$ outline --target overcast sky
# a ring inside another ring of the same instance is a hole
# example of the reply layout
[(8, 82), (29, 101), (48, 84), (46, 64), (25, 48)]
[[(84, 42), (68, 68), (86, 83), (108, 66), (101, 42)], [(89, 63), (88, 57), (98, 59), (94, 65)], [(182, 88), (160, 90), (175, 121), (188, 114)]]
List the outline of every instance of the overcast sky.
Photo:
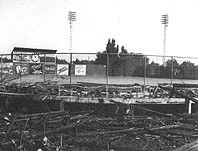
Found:
[(73, 22), (73, 39), (72, 52), (96, 53), (105, 50), (105, 48), (109, 38), (114, 38), (119, 46), (124, 46), (129, 52), (142, 53), (146, 55), (163, 55), (163, 49), (164, 27), (161, 23), (161, 15), (168, 14), (169, 16), (169, 23), (167, 28), (166, 43), (166, 56), (198, 57), (198, 23), (197, 19), (198, 11), (198, 0), (0, 0), (0, 52), (10, 54), (14, 47), (22, 47), (44, 49), (53, 49), (58, 50), (59, 53), (65, 52), (69, 52), (69, 31), (68, 11), (74, 11), (77, 13), (75, 22)]

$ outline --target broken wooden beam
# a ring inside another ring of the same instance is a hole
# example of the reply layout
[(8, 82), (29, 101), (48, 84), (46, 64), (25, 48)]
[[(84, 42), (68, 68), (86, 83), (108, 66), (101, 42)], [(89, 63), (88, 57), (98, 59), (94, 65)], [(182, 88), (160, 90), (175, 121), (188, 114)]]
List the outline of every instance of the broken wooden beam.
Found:
[(174, 151), (197, 151), (198, 149), (198, 140), (196, 140), (192, 142), (184, 145), (173, 150)]

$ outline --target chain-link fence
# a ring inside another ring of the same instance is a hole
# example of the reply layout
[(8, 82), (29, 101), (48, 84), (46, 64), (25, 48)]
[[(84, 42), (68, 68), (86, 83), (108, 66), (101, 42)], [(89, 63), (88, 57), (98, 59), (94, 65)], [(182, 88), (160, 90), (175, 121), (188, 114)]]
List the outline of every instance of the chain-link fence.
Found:
[(198, 58), (190, 58), (167, 56), (155, 56), (131, 54), (127, 54), (121, 53), (121, 54), (89, 53), (55, 53), (57, 54), (27, 53), (20, 52), (11, 55), (5, 54), (1, 54), (1, 82), (11, 82), (22, 83), (29, 82), (29, 83), (54, 81), (60, 84), (71, 84), (69, 85), (77, 84), (102, 85), (107, 87), (103, 88), (107, 91), (110, 85), (140, 85), (142, 90), (146, 90), (147, 86), (156, 86), (160, 83), (175, 83), (198, 84)]

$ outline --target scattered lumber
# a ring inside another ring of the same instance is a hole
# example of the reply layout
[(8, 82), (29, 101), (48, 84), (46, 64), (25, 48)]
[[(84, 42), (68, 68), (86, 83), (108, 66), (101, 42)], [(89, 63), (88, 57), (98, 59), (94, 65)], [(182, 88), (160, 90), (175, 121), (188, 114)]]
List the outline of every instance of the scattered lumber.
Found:
[(189, 143), (177, 148), (174, 150), (172, 151), (197, 151), (198, 149), (198, 140), (194, 140), (196, 141)]
[(5, 115), (1, 114), (0, 126), (0, 141), (1, 139), (0, 148), (2, 150), (24, 150), (31, 151), (33, 147), (36, 150), (40, 149), (47, 150), (70, 150), (74, 151), (81, 150), (85, 151), (92, 150), (105, 150), (109, 151), (111, 150), (118, 151), (122, 150), (149, 151), (157, 151), (161, 150), (166, 151), (192, 151), (197, 150), (198, 142), (197, 140), (198, 136), (197, 121), (198, 123), (197, 114), (177, 116), (163, 116), (157, 117), (158, 113), (154, 117), (129, 116), (131, 115), (123, 116), (103, 117), (94, 115), (92, 111), (71, 113), (67, 111), (60, 111), (56, 112), (51, 112), (34, 114), (24, 115)]
[[(164, 151), (193, 151), (198, 150), (198, 114), (186, 114), (176, 115), (166, 114), (130, 104), (125, 104), (121, 102), (117, 102), (110, 100), (117, 106), (117, 110), (114, 115), (95, 115), (93, 111), (83, 111), (79, 112), (61, 111), (50, 112), (31, 114), (24, 114), (18, 113), (10, 114), (2, 112), (0, 115), (0, 150), (5, 151), (9, 150), (12, 151), (32, 151), (37, 150), (56, 151), (61, 150), (80, 151), (111, 151), (109, 150), (118, 151)], [(38, 90), (46, 90), (39, 84), (35, 85), (27, 85), (18, 87), (17, 85), (12, 85), (9, 90), (14, 97), (25, 97), (34, 94), (39, 96)], [(184, 95), (169, 87), (160, 86), (162, 88), (171, 91), (195, 102), (196, 104), (198, 102), (195, 98)], [(132, 113), (134, 108), (145, 111), (143, 113), (152, 113), (152, 116), (136, 116)], [(118, 110), (122, 110), (123, 107), (129, 107), (129, 114), (118, 114)], [(8, 93), (2, 92), (0, 95), (6, 97)], [(16, 95), (15, 96), (15, 91), (22, 92)], [(80, 83), (83, 85), (87, 85), (87, 83)], [(99, 86), (101, 85), (93, 85), (93, 87)], [(125, 86), (119, 85), (120, 88)], [(44, 93), (46, 97), (49, 95)]]

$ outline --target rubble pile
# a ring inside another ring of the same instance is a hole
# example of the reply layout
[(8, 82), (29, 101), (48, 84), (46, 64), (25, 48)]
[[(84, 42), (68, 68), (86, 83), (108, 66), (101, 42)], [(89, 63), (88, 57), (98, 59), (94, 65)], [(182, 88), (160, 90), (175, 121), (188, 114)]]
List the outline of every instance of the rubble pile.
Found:
[(133, 114), (123, 115), (116, 115), (111, 117), (94, 115), (92, 111), (86, 111), (71, 113), (68, 111), (55, 111), (57, 112), (52, 112), (33, 114), (26, 115), (18, 114), (0, 114), (0, 150), (5, 151), (35, 151), (39, 150), (48, 151), (56, 151), (60, 150), (64, 151), (132, 151), (168, 151), (172, 150), (179, 151), (184, 151), (193, 150), (198, 144), (198, 114), (167, 115), (163, 114), (149, 117), (145, 116), (134, 116)]

